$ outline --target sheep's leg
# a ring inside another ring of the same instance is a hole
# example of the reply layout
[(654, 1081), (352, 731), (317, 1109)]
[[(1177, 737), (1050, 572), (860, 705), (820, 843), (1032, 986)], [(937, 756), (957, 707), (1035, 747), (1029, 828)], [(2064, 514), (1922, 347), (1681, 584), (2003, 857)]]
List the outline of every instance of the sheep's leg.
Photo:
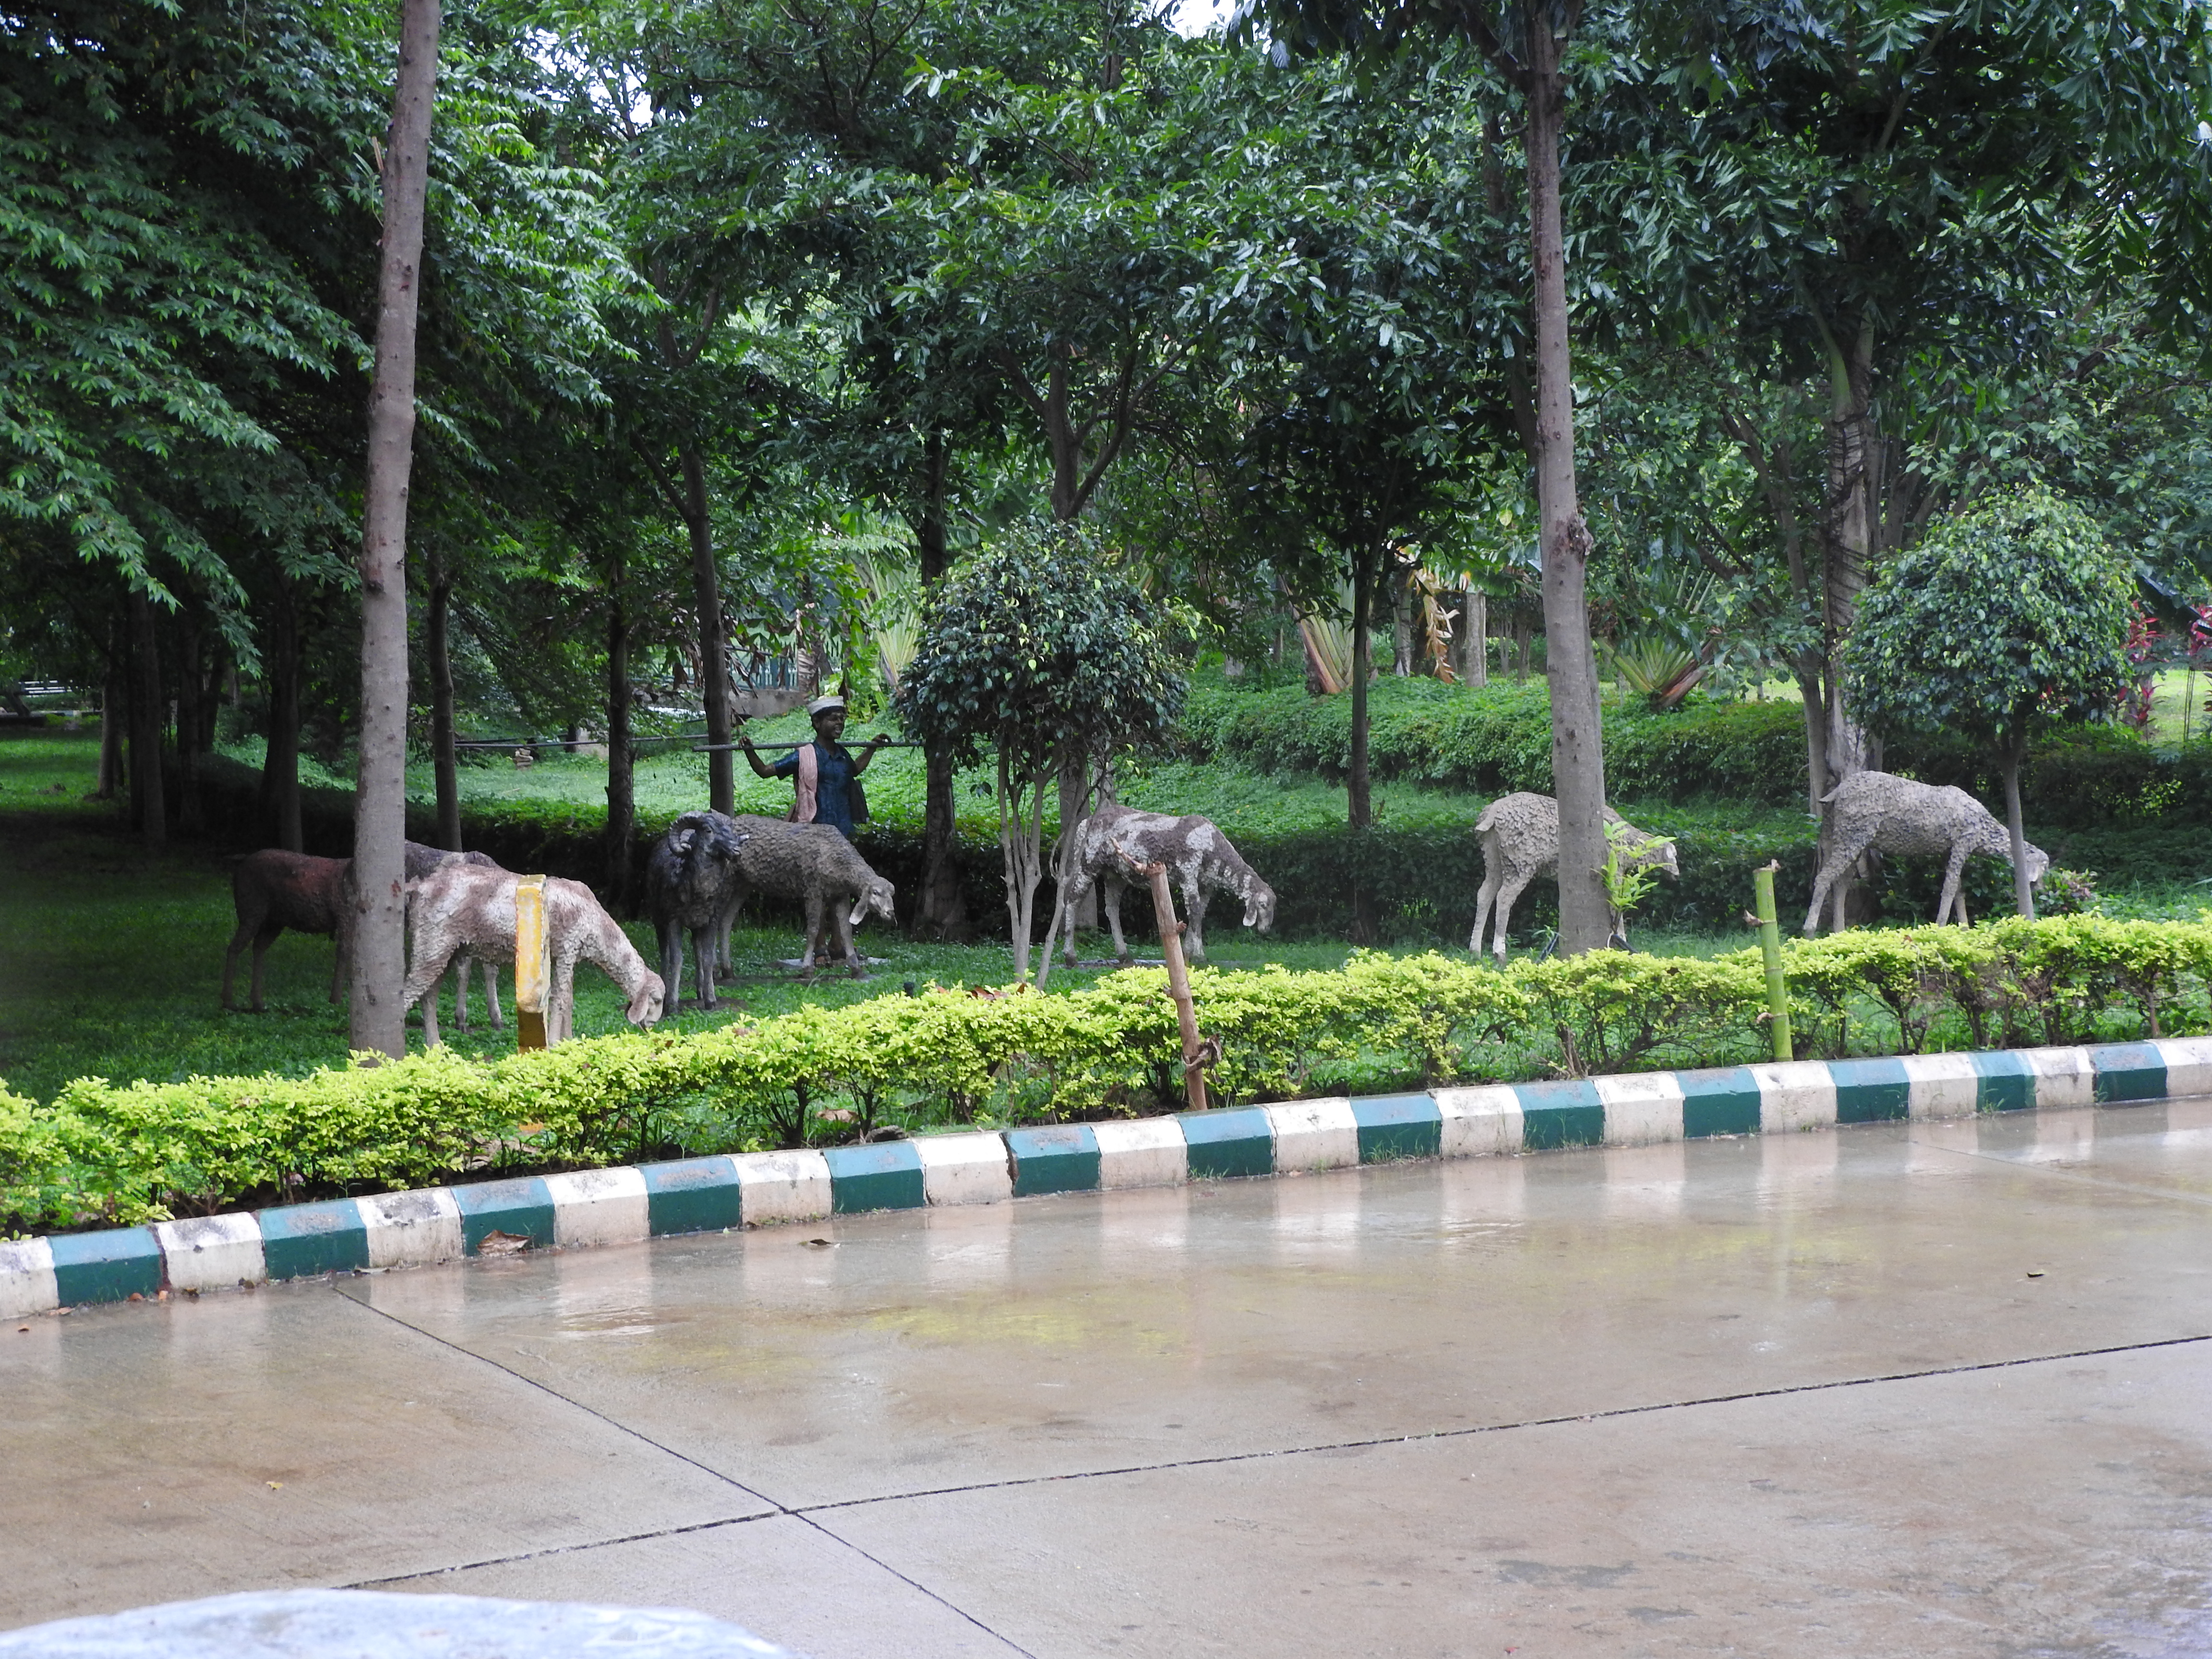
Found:
[(1126, 885), (1121, 882), (1109, 878), (1104, 884), (1104, 906), (1117, 961), (1127, 965), (1132, 958), (1123, 934), (1120, 908)]
[(852, 977), (859, 980), (866, 977), (865, 964), (855, 945), (851, 910), (842, 903), (830, 907), (829, 920), (840, 953), (849, 967)]
[[(1863, 836), (1838, 841), (1819, 869), (1802, 932), (1808, 936), (1816, 933), (1823, 902), (1835, 888), (1839, 877), (1866, 849), (1875, 838), (1870, 831)], [(1842, 892), (1835, 891), (1837, 908), (1833, 931), (1841, 931), (1843, 926)]]
[(1489, 860), (1486, 859), (1486, 874), (1478, 893), (1478, 908), (1468, 945), (1469, 952), (1478, 956), (1482, 952), (1484, 934), (1500, 884)]
[(442, 950), (424, 946), (402, 987), (402, 1016), (419, 1000), (422, 1005), (422, 1028), (426, 1048), (441, 1045), (437, 1018), (437, 989), (456, 951), (450, 945)]
[(264, 1012), (265, 956), (283, 929), (278, 927), (265, 928), (255, 936), (252, 947), (250, 978), (250, 1012)]
[(242, 920), (226, 948), (222, 981), (221, 1006), (226, 1009), (232, 1009), (234, 1000), (234, 976), (238, 957), (256, 937), (259, 923)]
[(1187, 927), (1184, 931), (1185, 953), (1188, 961), (1193, 963), (1204, 963), (1205, 954), (1202, 928), (1206, 903), (1206, 896), (1194, 876), (1182, 885)]
[(1952, 846), (1947, 863), (1945, 878), (1935, 918), (1937, 926), (1945, 923), (1956, 910), (1960, 917), (1960, 925), (1964, 927), (1963, 872), (1966, 863), (1972, 850), (1968, 843), (1960, 841)]
[(715, 938), (716, 929), (711, 922), (693, 931), (692, 939), (702, 1010), (711, 1011), (719, 1006), (717, 975), (718, 962)]
[(1510, 912), (1521, 895), (1534, 877), (1534, 871), (1527, 872), (1510, 872), (1501, 884), (1496, 902), (1493, 954), (1495, 961), (1502, 966), (1505, 963)]
[(488, 959), (479, 959), (484, 996), (488, 1009), (489, 1024), (493, 1030), (503, 1030), (504, 1022), (498, 992), (498, 964)]
[(556, 957), (554, 964), (551, 1004), (549, 1012), (547, 1038), (549, 1045), (569, 1040), (574, 1036), (574, 984), (577, 959), (574, 954), (564, 953)]
[(801, 970), (811, 975), (814, 970), (823, 932), (826, 897), (818, 886), (809, 890), (805, 901), (805, 947), (800, 963)]
[(660, 924), (659, 932), (660, 970), (665, 986), (664, 1018), (672, 1019), (675, 1018), (680, 998), (684, 943), (681, 925), (672, 918)]
[[(471, 959), (466, 953), (461, 953), (455, 957), (452, 969), (455, 998), (454, 1023), (457, 1030), (465, 1035), (471, 1030), (468, 1009), (468, 988)], [(441, 992), (433, 992), (434, 997)]]

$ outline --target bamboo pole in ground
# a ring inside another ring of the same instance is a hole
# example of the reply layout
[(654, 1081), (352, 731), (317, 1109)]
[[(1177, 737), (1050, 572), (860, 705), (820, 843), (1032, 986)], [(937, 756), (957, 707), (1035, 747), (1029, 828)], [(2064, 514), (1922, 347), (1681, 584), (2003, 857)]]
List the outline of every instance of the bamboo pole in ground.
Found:
[(1200, 1036), (1181, 940), (1185, 924), (1176, 919), (1164, 865), (1158, 862), (1139, 866), (1127, 860), (1151, 890), (1168, 973), (1170, 994), (1176, 1007), (1181, 1037), (1185, 1091), (1189, 1109), (1199, 1112), (1209, 1109), (1203, 1071), (1220, 1057), (1218, 1044)]
[(1757, 921), (1759, 927), (1774, 1060), (1786, 1062), (1795, 1058), (1789, 1012), (1787, 986), (1781, 957), (1774, 878), (1779, 868), (1778, 860), (1753, 871)]

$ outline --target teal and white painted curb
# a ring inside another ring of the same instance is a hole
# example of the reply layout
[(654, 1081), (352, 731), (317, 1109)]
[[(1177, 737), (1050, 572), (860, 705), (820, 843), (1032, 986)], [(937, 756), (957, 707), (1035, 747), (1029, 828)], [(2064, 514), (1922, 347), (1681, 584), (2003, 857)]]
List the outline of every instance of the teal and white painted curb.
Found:
[(2212, 1036), (2111, 1045), (1793, 1063), (1461, 1088), (1372, 1097), (1313, 1099), (1166, 1117), (939, 1134), (848, 1147), (703, 1158), (664, 1164), (481, 1182), (0, 1243), (0, 1316), (16, 1317), (62, 1307), (350, 1271), (432, 1264), (496, 1249), (582, 1247), (842, 1214), (1341, 1168), (1406, 1158), (1477, 1157), (1585, 1146), (1629, 1146), (1891, 1120), (1917, 1121), (2212, 1094)]

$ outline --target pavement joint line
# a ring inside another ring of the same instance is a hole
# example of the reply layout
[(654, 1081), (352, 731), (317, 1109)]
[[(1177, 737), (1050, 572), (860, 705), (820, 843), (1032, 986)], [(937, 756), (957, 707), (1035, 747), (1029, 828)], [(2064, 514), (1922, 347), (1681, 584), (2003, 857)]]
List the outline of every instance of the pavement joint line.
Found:
[(495, 1370), (533, 1389), (595, 1419), (645, 1446), (688, 1465), (782, 1515), (793, 1512), (785, 1504), (744, 1485), (732, 1476), (655, 1439), (632, 1426), (539, 1380), (526, 1375), (497, 1360), (431, 1332), (337, 1286), (332, 1286), (337, 1297), (378, 1318), (385, 1319), (441, 1347)]
[(542, 1381), (522, 1374), (501, 1361), (457, 1344), (335, 1285), (337, 1297), (365, 1312), (390, 1322), (457, 1354), (478, 1362), (592, 1417), (644, 1445), (694, 1468), (769, 1508), (769, 1513), (693, 1523), (622, 1537), (524, 1553), (518, 1555), (367, 1581), (346, 1588), (364, 1588), (406, 1577), (419, 1577), (532, 1559), (537, 1556), (678, 1535), (754, 1520), (787, 1517), (808, 1526), (841, 1547), (853, 1552), (946, 1608), (1025, 1659), (1036, 1657), (962, 1607), (811, 1518), (805, 1511), (785, 1504)]
[(1303, 1456), (1341, 1450), (1363, 1449), (1477, 1437), (1942, 1377), (2212, 1343), (2212, 1332), (2197, 1334), (1856, 1377), (1626, 1406), (1492, 1424), (1103, 1468), (1022, 1477), (828, 1502), (794, 1508), (789, 1512), (798, 1518), (837, 1510), (969, 1493)]
[(866, 1548), (840, 1534), (807, 1512), (793, 1510), (791, 1517), (807, 1526), (837, 1546), (852, 1552), (942, 1606), (1012, 1652), (1023, 1656), (1023, 1659), (1037, 1659), (1036, 1656), (956, 1602), (894, 1566)]
[(158, 1294), (440, 1262), (526, 1249), (574, 1249), (876, 1211), (989, 1203), (1023, 1197), (1315, 1171), (1403, 1160), (1512, 1154), (1582, 1146), (1629, 1146), (1882, 1121), (1932, 1121), (1998, 1112), (2131, 1103), (2212, 1093), (2212, 1036), (2070, 1047), (1790, 1062), (1309, 1099), (1152, 1118), (949, 1133), (853, 1146), (702, 1157), (667, 1163), (523, 1176), (0, 1243), (0, 1319)]
[(1945, 1146), (1936, 1142), (1919, 1142), (1923, 1147), (2068, 1182), (2156, 1199), (2176, 1200), (2199, 1206), (2212, 1206), (2212, 1194), (2196, 1193), (2177, 1188), (2164, 1188), (2089, 1175), (2075, 1170), (2040, 1164), (1972, 1149)]
[(339, 1589), (364, 1589), (491, 1567), (511, 1565), (605, 1547), (654, 1540), (787, 1516), (781, 1511), (775, 1513), (732, 1516), (566, 1544), (553, 1545), (506, 1555), (380, 1576), (335, 1586)]

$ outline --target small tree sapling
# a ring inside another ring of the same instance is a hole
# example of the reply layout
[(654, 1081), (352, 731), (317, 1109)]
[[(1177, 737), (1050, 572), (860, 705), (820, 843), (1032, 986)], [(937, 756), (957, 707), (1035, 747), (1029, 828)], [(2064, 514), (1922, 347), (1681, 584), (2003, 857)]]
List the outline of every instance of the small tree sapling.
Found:
[(896, 690), (893, 705), (905, 731), (929, 744), (944, 744), (957, 763), (971, 763), (987, 751), (996, 753), (998, 818), (1017, 974), (1028, 977), (1035, 894), (1042, 876), (1042, 823), (1047, 791), (1063, 752), (1096, 757), (1157, 744), (1167, 737), (1181, 712), (1186, 689), (1155, 618), (1155, 605), (1111, 568), (1106, 550), (1077, 526), (1031, 521), (1020, 524), (950, 572), (927, 593), (920, 641)]
[(1919, 544), (1887, 566), (1870, 586), (1845, 659), (1851, 692), (1869, 724), (1885, 732), (1954, 732), (1996, 750), (2003, 777), (2017, 908), (2024, 917), (2034, 915), (2026, 864), (2019, 774), (2031, 732), (2038, 725), (2082, 722), (2110, 716), (2130, 683), (2124, 649), (2133, 588), (2130, 570), (2082, 509), (2039, 488), (1996, 496), (1933, 528)]

